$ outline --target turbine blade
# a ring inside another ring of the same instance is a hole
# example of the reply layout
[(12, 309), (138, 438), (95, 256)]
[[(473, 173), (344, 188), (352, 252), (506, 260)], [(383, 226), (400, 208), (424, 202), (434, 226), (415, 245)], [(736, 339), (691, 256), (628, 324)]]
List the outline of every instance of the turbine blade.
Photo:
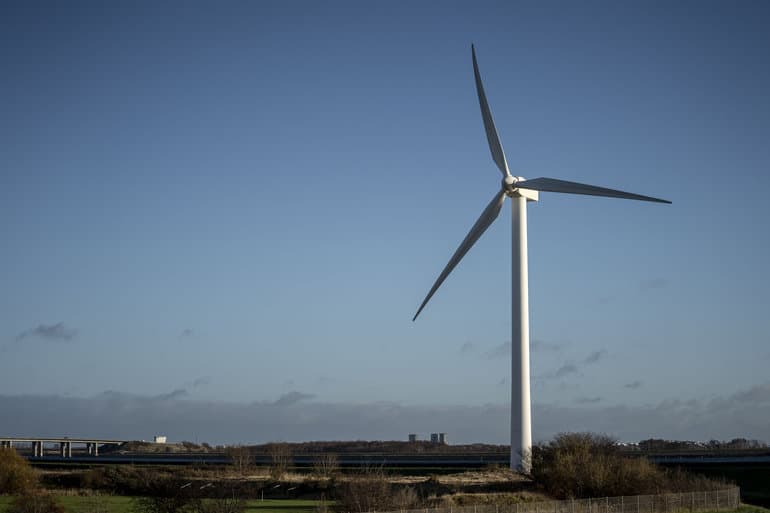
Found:
[(505, 155), (496, 130), (484, 90), (478, 67), (474, 46), (472, 44), (472, 56), (475, 80), (483, 120), (488, 141), (492, 155), (494, 161), (502, 173), (504, 177), (510, 176)]
[(498, 216), (503, 204), (505, 197), (505, 191), (499, 191), (493, 198), (482, 213), (451, 258), (435, 282), (414, 316), (412, 321), (414, 321), (443, 282), (464, 256)]
[(540, 191), (610, 197), (664, 203), (671, 204), (671, 201), (602, 187), (550, 178), (541, 177), (529, 180), (517, 181), (513, 187)]

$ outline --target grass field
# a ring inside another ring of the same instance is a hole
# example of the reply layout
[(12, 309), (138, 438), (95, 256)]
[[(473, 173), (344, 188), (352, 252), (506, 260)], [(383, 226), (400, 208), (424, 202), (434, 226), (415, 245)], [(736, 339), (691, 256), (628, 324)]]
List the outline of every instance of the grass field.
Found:
[[(61, 496), (57, 498), (68, 513), (87, 513), (95, 509), (94, 505), (99, 504), (101, 511), (105, 510), (111, 513), (132, 513), (133, 498), (124, 496), (96, 496), (92, 497), (80, 496)], [(310, 500), (282, 500), (248, 500), (245, 513), (314, 513), (320, 501)], [(702, 513), (770, 513), (770, 509), (766, 509), (761, 507), (743, 504), (738, 509), (707, 512)], [(12, 500), (10, 496), (0, 496), (0, 513), (5, 513)]]
[[(105, 496), (59, 496), (58, 500), (68, 513), (87, 513), (96, 509), (95, 505), (99, 505), (102, 511), (106, 510), (110, 513), (132, 513), (133, 498), (124, 496)], [(245, 513), (314, 513), (320, 501), (310, 500), (248, 500)], [(12, 501), (12, 497), (6, 496), (0, 496), (0, 513), (4, 513)]]
[[(738, 508), (730, 511), (733, 513), (770, 513), (770, 510), (758, 506), (748, 505), (743, 504)], [(709, 513), (718, 513), (716, 512), (706, 512)], [(724, 511), (720, 513), (725, 513)]]

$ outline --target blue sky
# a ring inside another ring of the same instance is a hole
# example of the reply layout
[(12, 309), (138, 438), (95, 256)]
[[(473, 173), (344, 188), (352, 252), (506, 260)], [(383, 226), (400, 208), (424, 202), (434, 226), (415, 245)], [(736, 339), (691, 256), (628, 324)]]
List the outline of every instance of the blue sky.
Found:
[[(769, 236), (770, 70), (768, 64), (770, 9), (764, 2), (579, 3), (339, 2), (138, 2), (133, 4), (4, 2), (0, 8), (0, 401), (23, 405), (19, 398), (104, 406), (159, 401), (186, 408), (286, 407), (279, 423), (267, 427), (233, 419), (241, 430), (211, 426), (193, 435), (214, 441), (332, 438), (404, 438), (409, 430), (448, 431), (454, 441), (506, 442), (510, 383), (510, 207), (453, 272), (415, 324), (410, 320), (430, 286), (500, 183), (486, 141), (473, 82), (469, 44), (475, 43), (489, 101), (513, 173), (526, 177), (551, 176), (672, 199), (668, 205), (544, 193), (529, 209), (529, 238), (534, 438), (581, 429), (603, 430), (620, 437), (758, 438), (770, 441), (770, 401)], [(41, 428), (22, 406), (8, 430), (48, 429), (53, 435), (112, 436), (85, 432), (66, 411)], [(165, 424), (150, 408), (127, 436), (145, 438), (161, 427), (174, 440), (192, 436), (185, 425)], [(304, 415), (350, 415), (347, 430), (320, 429)]]

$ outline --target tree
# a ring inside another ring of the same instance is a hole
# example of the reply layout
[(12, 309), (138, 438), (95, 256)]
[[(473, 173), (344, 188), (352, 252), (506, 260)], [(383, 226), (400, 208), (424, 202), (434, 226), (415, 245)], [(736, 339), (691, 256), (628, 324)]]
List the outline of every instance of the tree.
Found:
[(273, 479), (277, 480), (283, 477), (292, 463), (292, 454), (290, 446), (285, 443), (273, 443), (269, 445), (268, 453), (269, 453), (271, 459), (270, 474)]
[(319, 477), (326, 478), (333, 477), (339, 469), (338, 456), (334, 453), (322, 453), (315, 456), (313, 462), (314, 473)]
[(227, 448), (225, 452), (237, 472), (242, 475), (246, 474), (250, 469), (252, 465), (253, 459), (252, 453), (249, 447), (239, 445), (237, 446), (232, 446)]
[(14, 448), (5, 448), (0, 448), (0, 494), (23, 494), (29, 492), (38, 486), (38, 475), (25, 459), (19, 455)]

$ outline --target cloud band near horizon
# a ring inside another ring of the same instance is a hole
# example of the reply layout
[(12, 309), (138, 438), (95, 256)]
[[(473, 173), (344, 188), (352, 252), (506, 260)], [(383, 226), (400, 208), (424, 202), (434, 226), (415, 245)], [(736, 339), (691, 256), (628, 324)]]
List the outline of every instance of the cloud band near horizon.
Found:
[[(119, 439), (148, 439), (157, 434), (167, 435), (171, 440), (197, 440), (212, 443), (258, 443), (274, 441), (339, 440), (405, 440), (408, 433), (448, 432), (451, 443), (481, 442), (507, 444), (509, 432), (509, 410), (506, 404), (426, 406), (381, 402), (363, 404), (320, 402), (311, 394), (294, 391), (275, 400), (246, 403), (195, 400), (175, 391), (153, 396), (144, 396), (108, 391), (93, 397), (77, 398), (54, 395), (0, 396), (0, 409), (4, 414), (4, 436), (82, 436)], [(727, 396), (708, 399), (666, 400), (656, 405), (637, 406), (600, 404), (596, 401), (577, 401), (574, 406), (535, 404), (533, 408), (533, 434), (536, 441), (546, 440), (561, 432), (589, 431), (607, 434), (624, 441), (636, 441), (649, 438), (698, 440), (747, 438), (770, 441), (770, 383), (763, 383)]]

